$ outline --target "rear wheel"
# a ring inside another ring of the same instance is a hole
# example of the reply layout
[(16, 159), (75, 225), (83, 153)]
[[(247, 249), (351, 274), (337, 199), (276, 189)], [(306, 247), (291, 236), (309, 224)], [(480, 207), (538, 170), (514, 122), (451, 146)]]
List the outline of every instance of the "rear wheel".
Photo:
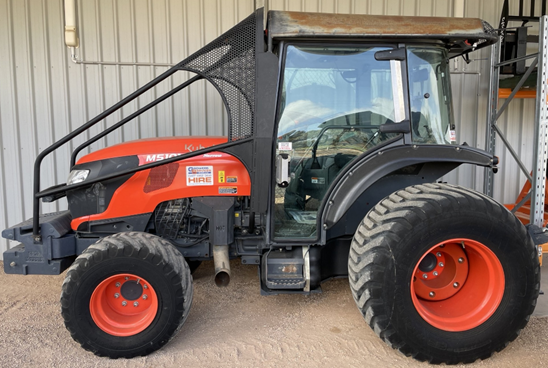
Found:
[(369, 212), (360, 225), (352, 242), (349, 258), (349, 279), (353, 295), (359, 308), (367, 322), (382, 339), (406, 355), (422, 361), (451, 364), (465, 363), (487, 358), (516, 338), (533, 311), (538, 296), (540, 279), (539, 266), (534, 246), (524, 226), (501, 205), (489, 198), (471, 190), (449, 185), (433, 184), (410, 187), (393, 194), (383, 200)]
[(100, 356), (107, 356), (113, 358), (147, 355), (163, 346), (179, 331), (188, 315), (193, 296), (192, 279), (188, 266), (183, 257), (169, 242), (150, 234), (132, 232), (118, 234), (104, 238), (88, 248), (83, 254), (78, 257), (67, 273), (61, 296), (62, 313), (66, 326), (73, 338), (85, 348)]

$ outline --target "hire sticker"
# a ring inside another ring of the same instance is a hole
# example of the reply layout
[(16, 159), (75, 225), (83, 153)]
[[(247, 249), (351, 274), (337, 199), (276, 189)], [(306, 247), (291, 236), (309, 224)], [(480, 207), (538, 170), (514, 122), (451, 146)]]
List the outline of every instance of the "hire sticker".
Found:
[(213, 166), (186, 166), (186, 172), (187, 186), (204, 186), (213, 185)]

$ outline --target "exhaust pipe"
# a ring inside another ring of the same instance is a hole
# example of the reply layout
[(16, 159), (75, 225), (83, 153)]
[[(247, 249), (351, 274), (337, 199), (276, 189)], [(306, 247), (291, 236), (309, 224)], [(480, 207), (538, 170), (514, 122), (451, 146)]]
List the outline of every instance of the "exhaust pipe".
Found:
[(219, 287), (225, 287), (229, 285), (230, 279), (229, 249), (228, 245), (213, 245), (213, 253), (215, 272), (215, 284)]

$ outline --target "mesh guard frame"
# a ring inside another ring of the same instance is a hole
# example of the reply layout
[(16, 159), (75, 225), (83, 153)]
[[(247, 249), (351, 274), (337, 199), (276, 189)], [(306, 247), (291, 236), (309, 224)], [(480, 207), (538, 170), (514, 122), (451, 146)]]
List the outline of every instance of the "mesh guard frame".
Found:
[(228, 116), (228, 141), (230, 142), (252, 137), (254, 133), (255, 117), (256, 61), (256, 29), (258, 20), (255, 12), (213, 41), (178, 64), (176, 68), (198, 74), (209, 81), (219, 92), (227, 110)]

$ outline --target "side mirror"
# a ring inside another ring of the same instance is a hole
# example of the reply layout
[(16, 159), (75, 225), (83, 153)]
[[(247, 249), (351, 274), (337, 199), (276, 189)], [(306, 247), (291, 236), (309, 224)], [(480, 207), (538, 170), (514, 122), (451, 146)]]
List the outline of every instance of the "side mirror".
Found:
[(411, 132), (411, 128), (410, 121), (408, 120), (403, 120), (402, 122), (396, 123), (393, 122), (382, 124), (379, 129), (381, 133), (409, 133)]
[(396, 49), (384, 50), (376, 52), (374, 56), (377, 61), (384, 61), (397, 60), (402, 61), (406, 60), (406, 52), (405, 48), (400, 48)]

